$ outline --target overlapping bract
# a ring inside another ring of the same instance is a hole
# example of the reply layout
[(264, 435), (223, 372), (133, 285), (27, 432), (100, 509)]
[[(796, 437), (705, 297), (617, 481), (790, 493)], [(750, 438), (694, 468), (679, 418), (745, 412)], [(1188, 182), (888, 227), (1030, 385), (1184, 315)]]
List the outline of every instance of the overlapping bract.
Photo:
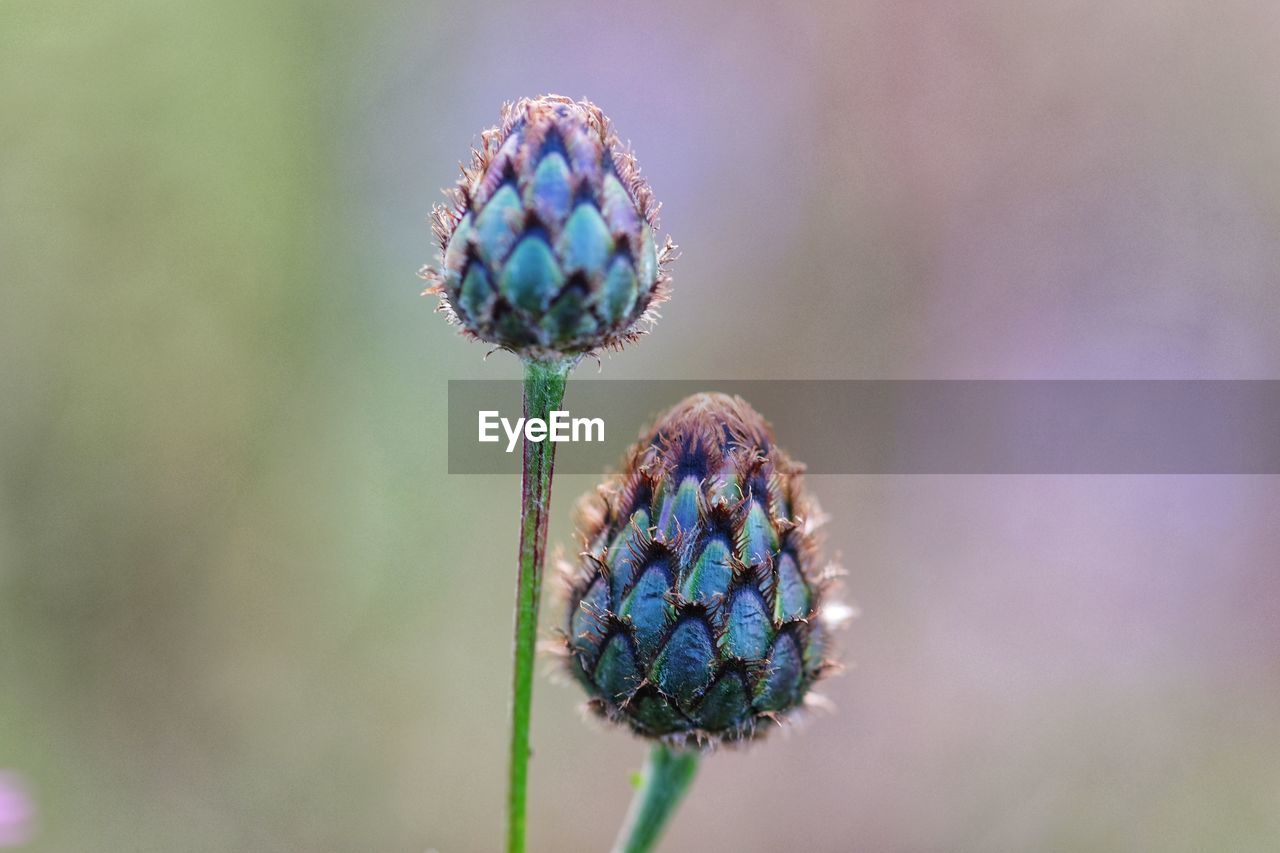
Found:
[(441, 268), (423, 270), (446, 313), (470, 335), (528, 357), (551, 358), (613, 348), (635, 339), (656, 316), (655, 307), (667, 297), (666, 265), (675, 250), (669, 240), (660, 247), (656, 241), (658, 207), (629, 150), (620, 143), (607, 118), (593, 104), (551, 95), (504, 105), (501, 124), (482, 134), (482, 142), (451, 196), (451, 204), (434, 209), (434, 229), (441, 246)]
[(817, 566), (818, 550), (814, 530), (821, 514), (802, 486), (801, 468), (776, 446), (769, 425), (742, 400), (717, 393), (691, 396), (666, 414), (629, 454), (623, 471), (579, 503), (579, 530), (586, 548), (576, 566), (566, 567), (568, 607), (563, 639), (568, 668), (590, 695), (590, 708), (644, 736), (700, 744), (753, 737), (801, 703), (812, 684), (833, 666), (827, 655), (830, 624), (823, 618), (824, 596), (835, 573)]

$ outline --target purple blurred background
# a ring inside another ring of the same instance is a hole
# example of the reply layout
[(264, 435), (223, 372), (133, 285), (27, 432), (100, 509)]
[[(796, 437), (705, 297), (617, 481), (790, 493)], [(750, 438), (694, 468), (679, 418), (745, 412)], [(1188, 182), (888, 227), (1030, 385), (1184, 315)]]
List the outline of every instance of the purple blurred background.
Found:
[[(11, 1), (0, 17), (0, 273), (0, 484), (0, 766), (21, 773), (40, 800), (35, 850), (459, 851), (496, 849), (500, 838), (518, 484), (510, 478), (445, 475), (446, 379), (517, 377), (515, 360), (457, 338), (432, 311), (413, 272), (433, 255), (426, 214), (502, 101), (548, 91), (596, 100), (633, 144), (682, 252), (664, 319), (650, 338), (604, 363), (603, 378), (1280, 378), (1280, 7), (1273, 3), (1014, 2), (664, 3), (621, 9), (592, 4), (139, 3), (106, 9)], [(825, 687), (837, 710), (750, 749), (709, 759), (667, 839), (668, 850), (1269, 851), (1280, 845), (1280, 483), (1277, 477), (864, 477), (813, 477), (859, 618), (842, 639), (850, 671)], [(603, 850), (621, 819), (644, 745), (580, 720), (576, 687), (537, 684), (530, 844), (533, 850)], [(573, 475), (557, 480), (550, 540), (570, 546), (569, 509), (593, 478)]]

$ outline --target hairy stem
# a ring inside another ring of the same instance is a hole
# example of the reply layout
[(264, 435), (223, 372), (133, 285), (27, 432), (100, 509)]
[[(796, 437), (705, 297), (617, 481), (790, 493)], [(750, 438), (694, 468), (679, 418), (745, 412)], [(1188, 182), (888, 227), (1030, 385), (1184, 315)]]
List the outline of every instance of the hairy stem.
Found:
[[(508, 816), (507, 850), (511, 853), (524, 853), (525, 842), (529, 733), (538, 614), (553, 471), (555, 443), (549, 440), (530, 442), (523, 442), (522, 497), (515, 629), (512, 718), (509, 760)], [(525, 418), (549, 419), (550, 412), (562, 404), (570, 362), (525, 362), (523, 394), (523, 411)]]
[(637, 791), (612, 853), (646, 853), (653, 850), (667, 823), (683, 798), (696, 773), (699, 756), (696, 751), (678, 751), (657, 742), (652, 748)]

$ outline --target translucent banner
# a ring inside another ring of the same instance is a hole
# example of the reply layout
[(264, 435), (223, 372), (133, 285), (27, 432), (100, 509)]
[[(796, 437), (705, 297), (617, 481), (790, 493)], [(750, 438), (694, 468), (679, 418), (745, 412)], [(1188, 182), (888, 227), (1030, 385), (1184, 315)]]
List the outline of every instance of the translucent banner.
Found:
[(544, 425), (521, 423), (521, 387), (518, 381), (458, 380), (449, 382), (448, 469), (451, 474), (519, 474), (521, 440), (558, 440), (556, 470), (566, 473), (597, 474), (617, 466), (626, 449), (661, 412), (692, 393), (714, 391), (741, 396), (773, 424), (779, 444), (815, 474), (1280, 474), (1280, 380), (1069, 381), (977, 380), (861, 381), (603, 380), (572, 377), (561, 412)]

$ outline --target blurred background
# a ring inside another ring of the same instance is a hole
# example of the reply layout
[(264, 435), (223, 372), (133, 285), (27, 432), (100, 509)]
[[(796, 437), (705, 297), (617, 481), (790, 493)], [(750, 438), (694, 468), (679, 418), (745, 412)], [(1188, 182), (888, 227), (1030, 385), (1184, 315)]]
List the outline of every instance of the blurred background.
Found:
[[(518, 377), (516, 361), (460, 339), (436, 316), (414, 272), (434, 255), (427, 213), (503, 100), (550, 91), (596, 100), (633, 143), (683, 253), (663, 323), (641, 344), (604, 362), (602, 378), (1280, 378), (1280, 6), (1268, 0), (1204, 3), (853, 0), (743, 7), (694, 0), (612, 9), (594, 3), (66, 2), (7, 1), (0, 5), (0, 730), (0, 842), (33, 851), (492, 851), (501, 841), (517, 480), (445, 474), (446, 379)], [(665, 849), (768, 851), (1272, 851), (1280, 841), (1280, 477), (813, 477), (860, 618), (843, 638), (849, 672), (825, 686), (837, 709), (792, 734), (707, 761)], [(604, 850), (624, 813), (643, 744), (580, 720), (576, 687), (537, 683), (530, 844), (537, 851)], [(550, 541), (570, 543), (569, 509), (591, 477), (557, 481)]]

